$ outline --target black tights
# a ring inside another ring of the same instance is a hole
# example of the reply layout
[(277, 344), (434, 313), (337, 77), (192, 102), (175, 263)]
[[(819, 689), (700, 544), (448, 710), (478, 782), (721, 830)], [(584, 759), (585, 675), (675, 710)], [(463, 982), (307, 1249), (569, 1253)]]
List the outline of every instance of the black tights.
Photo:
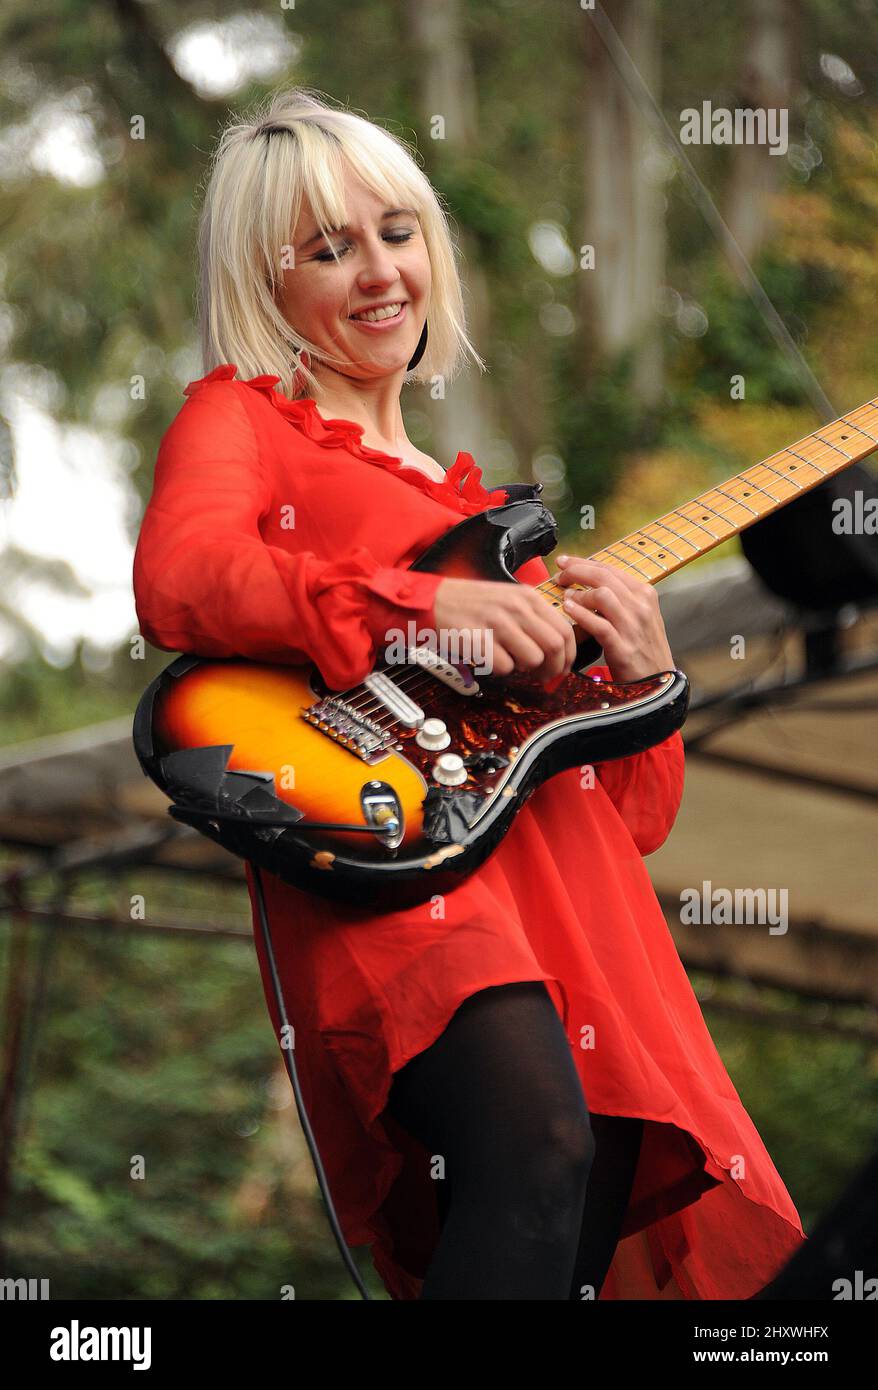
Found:
[(534, 981), (486, 988), (466, 999), (437, 1040), (395, 1073), (388, 1103), (389, 1113), (435, 1157), (444, 1158), (445, 1178), (437, 1180), (441, 1233), (419, 1297), (426, 1299), (516, 1299), (581, 1300), (588, 1285), (597, 1299), (615, 1250), (639, 1156), (643, 1127), (642, 1119), (589, 1114), (564, 1028), (543, 981)]

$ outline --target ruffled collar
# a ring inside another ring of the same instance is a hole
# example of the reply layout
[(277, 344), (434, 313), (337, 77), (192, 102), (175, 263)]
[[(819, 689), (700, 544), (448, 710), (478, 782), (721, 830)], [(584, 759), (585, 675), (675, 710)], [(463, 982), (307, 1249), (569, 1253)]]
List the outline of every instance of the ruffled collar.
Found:
[[(302, 398), (292, 401), (274, 388), (281, 381), (278, 375), (264, 374), (242, 382), (262, 394), (290, 423), (312, 441), (324, 447), (341, 447), (358, 458), (393, 472), (447, 506), (454, 506), (463, 514), (474, 514), (488, 507), (505, 504), (508, 496), (506, 489), (501, 487), (489, 491), (481, 484), (482, 472), (468, 452), (460, 451), (440, 483), (417, 468), (407, 465), (399, 458), (362, 444), (363, 425), (341, 418), (323, 419), (313, 398)], [(203, 378), (189, 383), (183, 391), (189, 397), (207, 382), (236, 378), (237, 365), (223, 363)]]

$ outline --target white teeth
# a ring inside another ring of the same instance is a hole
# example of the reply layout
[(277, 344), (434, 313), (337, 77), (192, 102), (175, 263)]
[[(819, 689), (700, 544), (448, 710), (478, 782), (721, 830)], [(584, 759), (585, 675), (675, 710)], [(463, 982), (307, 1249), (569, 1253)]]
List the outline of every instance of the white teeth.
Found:
[(397, 316), (401, 312), (402, 304), (398, 303), (387, 307), (362, 312), (351, 316), (353, 318), (373, 322), (383, 319)]

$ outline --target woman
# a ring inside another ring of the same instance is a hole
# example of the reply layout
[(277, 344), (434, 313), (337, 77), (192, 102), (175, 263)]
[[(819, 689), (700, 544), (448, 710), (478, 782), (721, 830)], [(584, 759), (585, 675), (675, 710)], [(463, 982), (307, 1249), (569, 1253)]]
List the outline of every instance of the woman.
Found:
[[(683, 745), (678, 734), (645, 753), (599, 766), (593, 779), (571, 769), (540, 787), (484, 867), (446, 898), (387, 914), (316, 899), (263, 874), (305, 1100), (347, 1240), (368, 1245), (390, 1296), (401, 1299), (749, 1298), (770, 1279), (804, 1239), (797, 1213), (713, 1046), (641, 860), (667, 838), (683, 791)], [(471, 456), (460, 452), (448, 472), (407, 440), (399, 396), (406, 379), (446, 383), (469, 351), (453, 245), (437, 196), (403, 144), (382, 129), (303, 90), (276, 96), (253, 122), (232, 123), (221, 136), (208, 183), (200, 233), (202, 342), (205, 368), (163, 439), (134, 561), (135, 599), (142, 633), (162, 650), (316, 665), (335, 691), (361, 683), (393, 629), (460, 629), (493, 641), (494, 672), (528, 671), (548, 683), (568, 672), (575, 653), (572, 622), (600, 642), (613, 677), (630, 680), (674, 665), (654, 593), (649, 585), (584, 559), (561, 558), (563, 584), (591, 587), (587, 607), (572, 601), (567, 620), (534, 589), (549, 573), (540, 559), (525, 564), (511, 585), (409, 572), (408, 565), (452, 525), (508, 498), (503, 487), (487, 492)], [(276, 1034), (279, 1021), (258, 931), (259, 962)]]

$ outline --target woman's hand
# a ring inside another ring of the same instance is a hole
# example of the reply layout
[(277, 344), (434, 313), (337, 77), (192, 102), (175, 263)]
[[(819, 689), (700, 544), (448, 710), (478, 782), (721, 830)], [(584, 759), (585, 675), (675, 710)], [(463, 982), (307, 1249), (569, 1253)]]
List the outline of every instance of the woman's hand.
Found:
[(636, 680), (675, 667), (654, 587), (622, 570), (591, 560), (560, 555), (556, 557), (560, 570), (556, 583), (563, 587), (575, 584), (590, 586), (588, 593), (569, 593), (564, 600), (564, 608), (584, 635), (592, 636), (600, 645), (613, 678), (620, 681)]
[(433, 614), (439, 639), (443, 629), (468, 634), (474, 650), (484, 649), (490, 674), (501, 676), (517, 671), (527, 672), (546, 685), (569, 672), (576, 656), (576, 639), (573, 624), (531, 585), (504, 582), (445, 578), (436, 589)]

